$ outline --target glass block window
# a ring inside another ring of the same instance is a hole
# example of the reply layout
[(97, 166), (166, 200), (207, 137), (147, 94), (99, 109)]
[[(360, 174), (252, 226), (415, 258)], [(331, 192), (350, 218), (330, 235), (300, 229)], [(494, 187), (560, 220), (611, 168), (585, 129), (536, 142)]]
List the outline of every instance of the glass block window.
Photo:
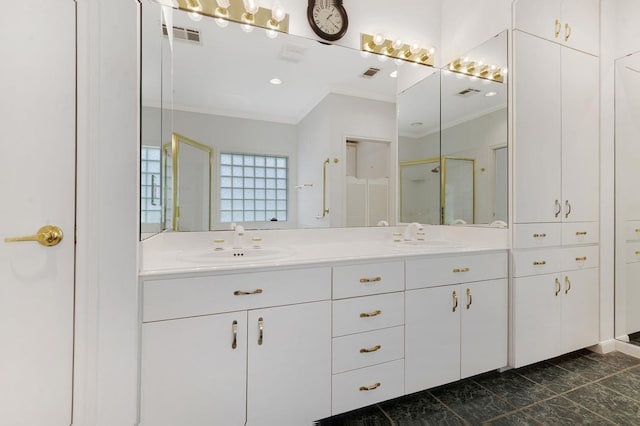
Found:
[(230, 153), (221, 153), (220, 158), (220, 222), (253, 222), (286, 221), (288, 204), (288, 157)]
[(159, 147), (147, 146), (142, 146), (141, 151), (141, 223), (156, 224), (161, 223), (161, 183), (160, 179), (161, 161), (161, 151)]

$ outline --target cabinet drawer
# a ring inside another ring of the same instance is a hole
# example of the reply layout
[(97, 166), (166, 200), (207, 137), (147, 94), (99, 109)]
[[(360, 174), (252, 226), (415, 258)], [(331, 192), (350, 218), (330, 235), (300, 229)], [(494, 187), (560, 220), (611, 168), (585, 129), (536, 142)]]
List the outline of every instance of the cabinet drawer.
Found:
[(364, 333), (360, 333), (336, 338), (333, 339), (333, 374), (404, 358), (404, 326), (399, 326)]
[(627, 263), (633, 263), (640, 262), (640, 242), (634, 242), (630, 243), (625, 243), (625, 256), (626, 254), (625, 261)]
[(562, 245), (587, 244), (595, 244), (599, 242), (599, 226), (598, 222), (578, 222), (574, 223), (562, 223)]
[(599, 246), (594, 246), (565, 248), (562, 250), (563, 270), (573, 270), (589, 268), (595, 268), (599, 266)]
[(514, 239), (513, 243), (515, 248), (534, 248), (555, 246), (559, 246), (561, 243), (562, 224), (558, 223), (534, 223), (530, 224), (518, 224), (514, 225)]
[(404, 267), (403, 262), (387, 262), (385, 263), (367, 264), (333, 267), (333, 298), (337, 299), (398, 291), (404, 290)]
[(629, 241), (636, 240), (640, 240), (640, 221), (626, 221), (625, 224), (625, 240)]
[(404, 324), (404, 296), (402, 292), (393, 293), (341, 300), (333, 302), (333, 337), (402, 325)]
[(558, 272), (563, 268), (562, 255), (562, 248), (556, 248), (554, 249), (536, 249), (514, 250), (513, 255), (513, 271), (514, 277), (518, 277), (538, 275)]
[(311, 268), (307, 269), (261, 272), (159, 280), (145, 280), (143, 284), (143, 322), (234, 311), (330, 299), (330, 285), (331, 273), (330, 268)]
[(336, 414), (366, 406), (403, 395), (404, 391), (404, 360), (397, 360), (390, 362), (334, 375), (332, 382), (332, 414)]
[(461, 255), (453, 257), (433, 258), (418, 260), (407, 260), (406, 265), (406, 289), (414, 289), (445, 285), (464, 282), (468, 282), (507, 277), (508, 271), (508, 256), (506, 252), (481, 254)]

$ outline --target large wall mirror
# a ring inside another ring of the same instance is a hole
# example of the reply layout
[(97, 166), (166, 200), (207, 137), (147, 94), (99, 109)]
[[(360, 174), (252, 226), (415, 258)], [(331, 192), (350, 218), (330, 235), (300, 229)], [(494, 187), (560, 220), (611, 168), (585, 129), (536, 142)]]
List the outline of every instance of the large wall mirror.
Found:
[[(202, 230), (229, 229), (232, 223), (241, 223), (247, 228), (294, 228), (391, 225), (401, 222), (441, 223), (443, 216), (465, 223), (491, 223), (489, 215), (483, 216), (485, 195), (477, 170), (492, 174), (480, 152), (472, 152), (471, 144), (479, 142), (479, 128), (462, 139), (452, 140), (446, 156), (440, 155), (440, 85), (446, 87), (440, 71), (428, 66), (400, 65), (391, 60), (381, 62), (376, 55), (366, 56), (357, 50), (281, 33), (274, 38), (258, 27), (246, 32), (244, 26), (203, 16), (194, 21), (188, 13), (147, 0), (143, 2), (142, 138), (141, 215), (143, 237), (165, 229), (180, 230), (180, 215), (192, 207), (179, 205), (189, 198), (180, 195), (170, 166), (181, 159), (170, 158), (175, 149), (168, 149), (176, 135), (212, 150), (211, 202), (198, 204), (209, 208), (210, 225), (199, 219)], [(401, 163), (435, 158), (437, 164), (426, 164), (433, 188), (416, 196), (401, 197)], [(401, 199), (420, 201), (428, 211), (415, 207), (417, 215), (401, 217)], [(430, 139), (429, 146), (409, 148), (402, 141), (415, 136)], [(460, 123), (488, 114), (469, 110), (452, 119)], [(447, 195), (441, 197), (442, 179), (448, 174)], [(196, 162), (204, 169), (195, 175), (203, 177), (207, 162), (202, 158)], [(457, 210), (442, 214), (441, 204)], [(501, 53), (506, 56), (506, 36)], [(443, 103), (443, 109), (457, 106)], [(495, 61), (486, 52), (487, 61)], [(457, 216), (464, 209), (469, 214)]]
[(636, 345), (640, 345), (640, 281), (640, 191), (636, 188), (640, 178), (640, 145), (639, 141), (640, 127), (640, 52), (618, 59), (615, 64), (615, 121), (616, 205), (615, 296), (615, 337)]

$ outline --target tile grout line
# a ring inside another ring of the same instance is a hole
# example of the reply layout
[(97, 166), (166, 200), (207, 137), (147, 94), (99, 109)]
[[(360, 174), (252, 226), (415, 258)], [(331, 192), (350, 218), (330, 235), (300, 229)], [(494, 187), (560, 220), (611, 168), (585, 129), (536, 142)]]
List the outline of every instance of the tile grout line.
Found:
[(463, 417), (445, 403), (432, 393), (431, 389), (427, 390), (428, 394), (441, 404), (448, 410), (456, 417), (460, 419), (464, 424), (468, 424), (471, 422), (469, 422)]
[(389, 421), (391, 426), (397, 426), (397, 424), (395, 422), (385, 410), (381, 407), (379, 403), (375, 403), (376, 406), (383, 414)]

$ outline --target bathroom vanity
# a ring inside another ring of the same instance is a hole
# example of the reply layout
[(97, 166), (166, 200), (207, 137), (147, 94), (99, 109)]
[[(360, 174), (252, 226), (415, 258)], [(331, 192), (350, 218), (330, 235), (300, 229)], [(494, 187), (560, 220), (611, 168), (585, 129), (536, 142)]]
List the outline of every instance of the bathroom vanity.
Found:
[[(250, 244), (243, 250), (213, 246), (213, 236), (230, 232), (206, 233), (164, 233), (143, 242), (140, 286), (142, 294), (141, 403), (141, 425), (250, 424), (298, 425), (505, 366), (507, 362), (508, 303), (506, 230), (488, 229), (475, 230), (486, 237), (461, 243), (454, 238), (434, 238), (435, 226), (426, 240), (392, 241), (392, 228), (372, 229), (261, 231), (259, 249)], [(231, 257), (218, 259), (226, 251)]]

